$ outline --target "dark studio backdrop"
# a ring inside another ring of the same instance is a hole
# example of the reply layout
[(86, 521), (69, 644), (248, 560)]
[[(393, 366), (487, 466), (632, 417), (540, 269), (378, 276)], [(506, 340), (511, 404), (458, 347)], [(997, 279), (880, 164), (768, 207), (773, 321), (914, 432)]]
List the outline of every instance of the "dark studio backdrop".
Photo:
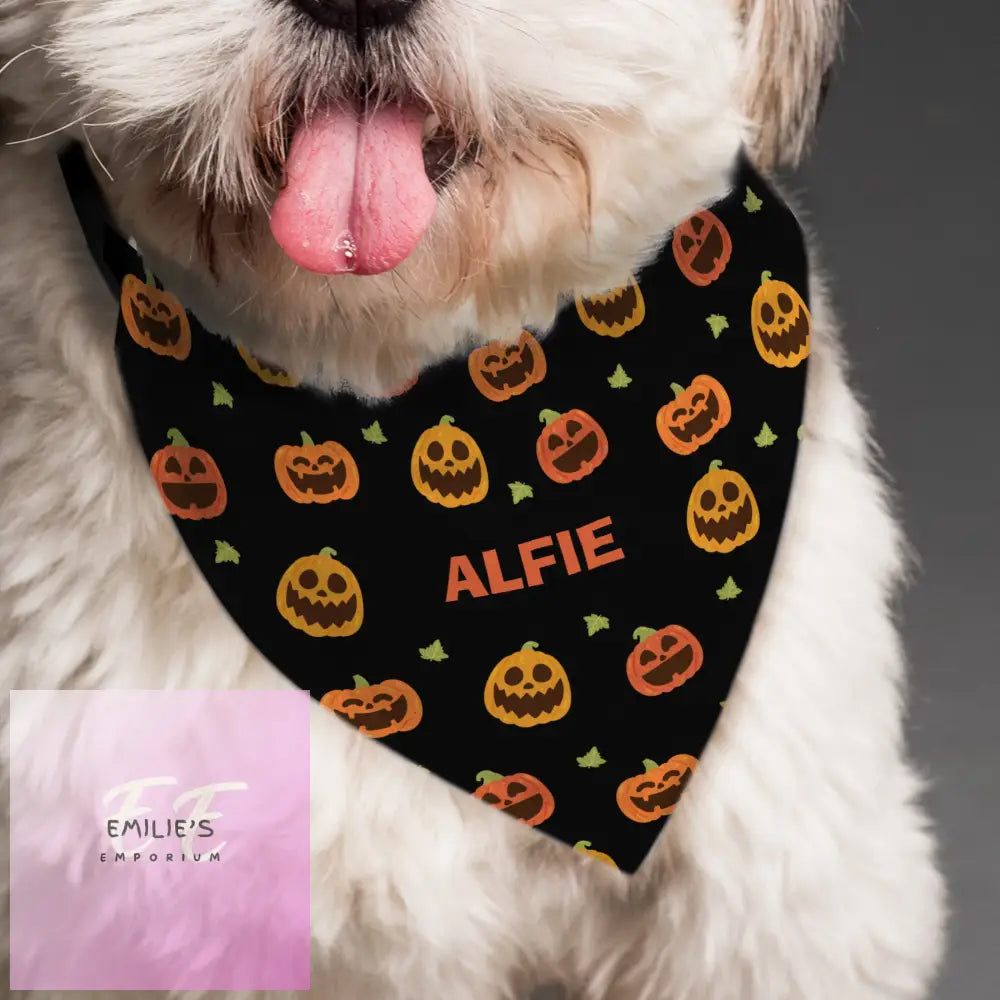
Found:
[(917, 577), (900, 604), (901, 623), (912, 670), (909, 736), (914, 754), (931, 783), (928, 803), (941, 838), (953, 912), (948, 957), (933, 1000), (985, 1000), (996, 996), (1000, 980), (996, 955), (1000, 942), (1000, 567), (1000, 281), (998, 277), (1000, 45), (1000, 6), (980, 0), (857, 0), (848, 15), (845, 44), (813, 150), (792, 184), (810, 214), (843, 328), (854, 384), (866, 401), (911, 544), (919, 559)]

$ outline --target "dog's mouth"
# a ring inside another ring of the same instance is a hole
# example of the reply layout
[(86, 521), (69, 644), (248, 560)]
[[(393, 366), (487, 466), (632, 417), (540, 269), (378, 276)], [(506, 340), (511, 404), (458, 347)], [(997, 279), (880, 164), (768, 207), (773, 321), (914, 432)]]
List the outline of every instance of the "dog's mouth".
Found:
[(477, 159), (476, 143), (462, 143), (419, 101), (411, 97), (388, 103), (371, 103), (362, 96), (328, 103), (295, 121), (285, 159), (283, 182), (271, 214), (271, 229), (276, 241), (293, 262), (315, 273), (372, 275), (392, 270), (413, 252), (431, 223), (437, 207), (438, 193), (462, 166)]

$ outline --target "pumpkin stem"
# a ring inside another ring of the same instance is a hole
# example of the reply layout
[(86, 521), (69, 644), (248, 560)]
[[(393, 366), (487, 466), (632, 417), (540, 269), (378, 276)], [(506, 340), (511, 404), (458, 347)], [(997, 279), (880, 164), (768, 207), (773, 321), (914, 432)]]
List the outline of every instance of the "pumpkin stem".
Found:
[(722, 460), (717, 459), (710, 462), (709, 469), (710, 471), (714, 471), (722, 468), (723, 464)]
[(443, 415), (439, 422), (439, 425), (455, 425), (455, 420), (453, 416), (447, 415)]
[(549, 426), (561, 416), (560, 413), (551, 409), (543, 409), (539, 414), (539, 420), (547, 426)]
[(660, 765), (656, 762), (650, 759), (644, 759), (643, 762), (646, 772), (648, 772), (657, 769)]
[(337, 557), (337, 551), (330, 547), (323, 547), (320, 551), (319, 555), (325, 555), (331, 557)]
[(634, 641), (644, 641), (654, 635), (657, 630), (646, 627), (639, 627), (634, 630), (632, 637)]
[(675, 383), (670, 383), (670, 387), (674, 393), (676, 399), (678, 397), (686, 390), (684, 386), (678, 383), (674, 382)]
[(155, 278), (148, 266), (144, 266), (144, 279), (146, 284), (154, 288), (157, 287)]
[(534, 641), (528, 641), (523, 644), (521, 648), (522, 651), (535, 650), (539, 648), (539, 644)]
[(592, 842), (587, 840), (580, 840), (574, 844), (574, 849), (579, 850), (584, 850), (589, 848), (592, 846)]
[(772, 280), (772, 271), (766, 270), (762, 272), (761, 279), (761, 285), (768, 281)]
[(170, 428), (167, 432), (167, 437), (170, 442), (170, 444), (176, 447), (190, 447), (188, 442), (178, 428)]
[(476, 776), (477, 783), (484, 784), (504, 778), (503, 776), (497, 772), (488, 770), (481, 770)]
[(361, 675), (356, 674), (352, 676), (355, 683), (355, 688), (358, 689), (367, 687), (371, 686), (367, 680)]
[(303, 447), (310, 447), (314, 446), (315, 442), (307, 432), (301, 430), (301, 438)]

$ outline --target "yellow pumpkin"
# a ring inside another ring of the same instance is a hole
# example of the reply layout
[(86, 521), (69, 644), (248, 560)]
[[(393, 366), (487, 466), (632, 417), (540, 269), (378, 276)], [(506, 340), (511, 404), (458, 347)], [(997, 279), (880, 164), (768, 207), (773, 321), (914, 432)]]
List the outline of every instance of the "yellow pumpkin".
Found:
[(760, 526), (760, 515), (758, 505), (752, 490), (744, 477), (736, 472), (722, 468), (721, 460), (711, 462), (709, 470), (695, 485), (690, 495), (687, 510), (687, 524), (689, 535), (694, 544), (706, 551), (716, 553), (727, 553), (755, 537)]
[(763, 271), (761, 284), (753, 296), (751, 311), (751, 326), (756, 347), (762, 358), (768, 363), (777, 367), (794, 367), (807, 357), (810, 348), (811, 326), (811, 316), (808, 307), (795, 289), (784, 281), (772, 280), (770, 271)]
[(643, 295), (634, 277), (630, 277), (626, 285), (612, 289), (604, 293), (587, 296), (576, 295), (576, 306), (579, 318), (588, 329), (602, 336), (619, 337), (636, 328), (643, 322), (645, 315), (645, 305)]
[(539, 651), (537, 642), (526, 642), (520, 650), (500, 660), (489, 675), (484, 692), (484, 700), (487, 711), (495, 718), (506, 724), (527, 728), (559, 720), (568, 713), (571, 703), (571, 691), (568, 677), (564, 668), (553, 656)]
[(268, 384), (286, 387), (291, 387), (298, 384), (298, 380), (283, 368), (264, 362), (252, 354), (241, 344), (237, 343), (237, 349), (240, 356), (251, 371), (259, 378)]
[(326, 547), (316, 554), (304, 556), (294, 561), (281, 577), (276, 596), (278, 611), (292, 626), (314, 637), (340, 637), (354, 635), (362, 626), (364, 610), (362, 593), (356, 576), (347, 566), (335, 558), (336, 550)]
[(415, 445), (411, 459), (411, 478), (416, 489), (429, 501), (450, 508), (478, 503), (487, 495), (489, 483), (485, 459), (478, 445), (471, 435), (454, 425), (454, 419), (446, 414), (438, 424), (424, 431)]

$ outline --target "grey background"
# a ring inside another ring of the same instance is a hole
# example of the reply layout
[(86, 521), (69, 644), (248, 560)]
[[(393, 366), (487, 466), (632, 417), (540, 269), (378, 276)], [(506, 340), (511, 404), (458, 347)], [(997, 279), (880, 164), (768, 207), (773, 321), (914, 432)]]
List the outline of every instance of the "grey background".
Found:
[(810, 157), (793, 181), (812, 217), (826, 271), (830, 272), (855, 384), (867, 401), (907, 531), (920, 561), (917, 577), (900, 605), (902, 628), (913, 667), (909, 732), (914, 753), (931, 782), (928, 803), (940, 833), (953, 910), (948, 958), (934, 1000), (979, 1000), (1000, 995), (1000, 784), (996, 778), (1000, 757), (1000, 626), (1000, 285), (998, 249), (1000, 154), (1000, 7), (978, 0), (857, 0), (848, 20), (844, 51)]

